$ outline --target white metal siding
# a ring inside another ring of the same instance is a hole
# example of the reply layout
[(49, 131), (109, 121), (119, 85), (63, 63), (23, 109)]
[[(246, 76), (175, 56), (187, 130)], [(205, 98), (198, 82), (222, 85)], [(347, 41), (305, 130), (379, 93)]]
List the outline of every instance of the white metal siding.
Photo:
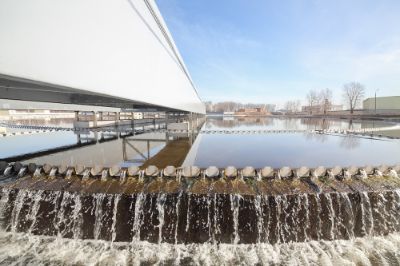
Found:
[[(198, 96), (180, 56), (153, 0), (115, 0), (33, 0), (29, 1), (17, 0), (0, 0), (0, 74), (49, 83), (108, 95), (191, 112), (204, 113), (205, 107)], [(165, 30), (164, 34), (154, 18), (154, 13)], [(171, 40), (172, 46), (167, 42), (166, 35)], [(148, 5), (154, 10), (153, 16)]]

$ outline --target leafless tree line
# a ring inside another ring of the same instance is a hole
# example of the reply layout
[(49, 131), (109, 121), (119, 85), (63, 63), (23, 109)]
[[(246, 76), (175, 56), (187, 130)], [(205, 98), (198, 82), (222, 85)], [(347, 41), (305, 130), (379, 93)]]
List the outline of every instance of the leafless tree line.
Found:
[(276, 109), (274, 104), (263, 104), (247, 103), (245, 104), (237, 102), (230, 101), (226, 101), (224, 102), (219, 102), (215, 103), (209, 102), (206, 103), (206, 108), (207, 112), (233, 112), (239, 110), (237, 109), (246, 108), (265, 108), (266, 111), (272, 112)]
[(330, 109), (332, 105), (332, 92), (330, 89), (326, 88), (318, 91), (316, 90), (310, 90), (308, 94), (306, 96), (307, 103), (309, 107), (309, 111), (311, 115), (313, 111), (313, 107), (319, 106), (323, 113), (326, 114), (329, 109), (330, 111)]
[(301, 101), (299, 100), (288, 100), (290, 101), (286, 101), (283, 108), (288, 112), (291, 113), (295, 113), (301, 111)]
[[(331, 89), (326, 88), (321, 90), (310, 90), (306, 96), (306, 103), (308, 107), (308, 111), (311, 115), (315, 112), (327, 114), (327, 113), (331, 108), (333, 104), (333, 97)], [(349, 109), (352, 115), (355, 109), (360, 106), (365, 95), (365, 88), (360, 82), (350, 82), (343, 85), (343, 99), (345, 104)], [(243, 108), (254, 108), (261, 107), (270, 112), (274, 112), (276, 106), (273, 104), (259, 104), (249, 103), (245, 104), (231, 101), (226, 101), (217, 103), (207, 102), (206, 104), (207, 112), (233, 112)], [(301, 111), (301, 100), (289, 100), (284, 103), (283, 109), (290, 113), (295, 113)]]
[[(332, 105), (332, 91), (327, 88), (322, 90), (316, 91), (318, 90), (310, 90), (306, 96), (307, 106), (311, 115), (313, 111), (313, 107), (319, 106), (315, 108), (320, 110), (325, 114), (331, 109)], [(360, 106), (364, 97), (365, 93), (365, 87), (361, 83), (357, 82), (350, 82), (343, 85), (343, 97), (345, 105), (349, 108), (351, 114), (353, 114), (355, 109)]]

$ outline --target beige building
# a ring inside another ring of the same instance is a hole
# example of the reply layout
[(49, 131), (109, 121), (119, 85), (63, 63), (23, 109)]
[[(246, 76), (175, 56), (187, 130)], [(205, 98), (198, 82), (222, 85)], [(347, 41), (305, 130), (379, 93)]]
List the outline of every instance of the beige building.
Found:
[(237, 110), (234, 114), (236, 115), (243, 116), (261, 116), (270, 115), (270, 114), (265, 108), (261, 107), (257, 107), (255, 108), (241, 108)]
[[(382, 111), (382, 110), (400, 112), (400, 96), (390, 96), (386, 97), (377, 97), (376, 100), (376, 109)], [(371, 97), (373, 98), (367, 98), (367, 99), (363, 101), (363, 109), (366, 110), (375, 110), (375, 97)]]

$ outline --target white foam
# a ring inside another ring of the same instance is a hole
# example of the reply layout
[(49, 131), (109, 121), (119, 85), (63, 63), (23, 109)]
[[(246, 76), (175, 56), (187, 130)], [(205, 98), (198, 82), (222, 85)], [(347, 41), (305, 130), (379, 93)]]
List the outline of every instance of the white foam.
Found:
[(16, 233), (0, 231), (0, 264), (38, 264), (57, 265), (61, 264), (104, 265), (140, 265), (140, 263), (151, 264), (175, 264), (212, 265), (236, 265), (240, 264), (249, 265), (263, 264), (314, 265), (400, 265), (400, 233), (394, 233), (386, 236), (357, 238), (353, 240), (313, 241), (298, 243), (289, 243), (272, 245), (263, 243), (247, 245), (243, 244), (187, 244), (154, 244), (143, 241), (135, 241), (131, 243), (123, 243), (92, 240), (67, 239), (54, 237), (36, 236), (23, 233)]

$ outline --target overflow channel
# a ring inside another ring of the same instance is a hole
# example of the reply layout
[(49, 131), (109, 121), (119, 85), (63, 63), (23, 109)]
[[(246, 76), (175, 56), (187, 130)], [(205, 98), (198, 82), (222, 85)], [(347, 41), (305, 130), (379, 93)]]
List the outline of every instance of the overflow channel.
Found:
[(400, 178), (400, 166), (333, 168), (320, 167), (312, 169), (305, 167), (294, 169), (286, 167), (275, 169), (268, 167), (257, 169), (250, 167), (239, 169), (232, 167), (221, 169), (214, 167), (202, 169), (193, 166), (180, 168), (169, 166), (163, 169), (152, 166), (142, 169), (137, 167), (85, 168), (78, 166), (23, 165), (18, 163), (7, 164), (2, 162), (0, 175), (2, 180), (0, 200), (1, 225), (4, 230), (70, 238), (107, 240), (114, 242), (130, 242), (136, 239), (156, 243), (229, 243), (233, 244), (302, 242), (312, 240), (326, 240), (351, 239), (355, 237), (386, 235), (400, 230)]

